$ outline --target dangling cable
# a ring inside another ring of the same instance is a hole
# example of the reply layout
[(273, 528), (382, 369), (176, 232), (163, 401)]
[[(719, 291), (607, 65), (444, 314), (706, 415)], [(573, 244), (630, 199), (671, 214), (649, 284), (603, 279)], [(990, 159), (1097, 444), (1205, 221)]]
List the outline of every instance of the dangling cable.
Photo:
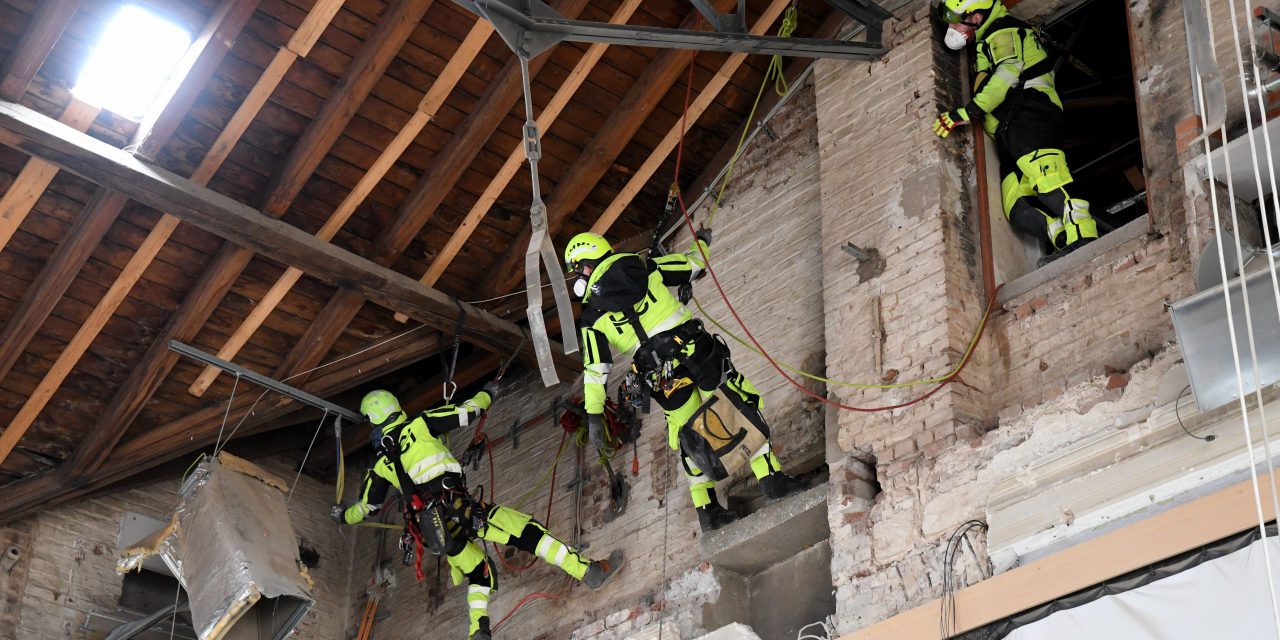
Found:
[[(234, 400), (241, 374), (237, 371), (233, 382), (233, 387), (229, 396), (223, 418), (215, 444), (213, 455), (215, 458), (223, 445), (222, 439), (226, 424), (227, 424), (232, 404)], [(228, 436), (228, 441), (230, 440), (230, 436)], [(234, 428), (232, 433), (234, 435)]]
[[(1257, 104), (1266, 155), (1275, 220), (1280, 224), (1280, 195), (1277, 191), (1276, 169), (1272, 155), (1273, 149), (1268, 127), (1266, 106), (1264, 102), (1256, 49), (1249, 46), (1254, 81), (1258, 84), (1256, 94)], [(1247, 132), (1256, 187), (1260, 197), (1263, 192), (1261, 173), (1253, 133), (1253, 120), (1248, 101), (1248, 89), (1245, 82), (1243, 51), (1239, 37), (1235, 0), (1230, 0), (1231, 14), (1236, 57), (1246, 118)], [(1265, 201), (1260, 198), (1262, 227), (1272, 287), (1273, 301), (1280, 318), (1280, 280), (1277, 275), (1277, 267), (1272, 249), (1272, 240), (1265, 213)], [(1265, 455), (1270, 479), (1273, 514), (1280, 514), (1280, 498), (1270, 444), (1269, 428), (1264, 414), (1260, 414)], [(1258, 382), (1256, 356), (1254, 352), (1255, 389), (1260, 411), (1262, 407), (1261, 398), (1261, 386)], [(1256, 41), (1252, 18), (1245, 20), (1251, 46)], [(1253, 16), (1252, 0), (1244, 0), (1245, 16)], [(1240, 273), (1243, 287), (1244, 278), (1243, 263), (1240, 263)], [(1244, 259), (1238, 254), (1238, 260)]]
[(306, 463), (323, 426), (324, 421), (326, 420), (329, 414), (328, 409), (325, 409), (324, 413), (320, 419), (313, 434), (313, 436), (299, 466), (298, 470), (288, 492), (286, 499), (286, 508), (291, 499), (293, 493), (299, 481)]
[[(1221, 278), (1223, 283), (1223, 295), (1234, 367), (1236, 375), (1238, 401), (1249, 459), (1249, 469), (1254, 495), (1255, 507), (1262, 539), (1266, 540), (1266, 520), (1264, 514), (1256, 464), (1256, 455), (1251, 437), (1249, 414), (1244, 387), (1244, 380), (1230, 294), (1230, 281), (1228, 277), (1222, 237), (1224, 232), (1217, 202), (1217, 190), (1212, 170), (1213, 160), (1210, 137), (1206, 135), (1202, 141), (1209, 175), (1210, 205), (1213, 217)], [(1264, 543), (1262, 547), (1269, 589), (1277, 631), (1280, 632), (1280, 609), (1277, 605), (1275, 580), (1272, 574), (1269, 545)], [(1201, 71), (1197, 66), (1196, 73), (1195, 91), (1201, 114), (1206, 108)], [(1212, 12), (1208, 12), (1210, 48), (1213, 46)], [(1226, 141), (1225, 126), (1221, 131), (1221, 137)], [(1229, 161), (1229, 155), (1224, 152), (1223, 156)]]

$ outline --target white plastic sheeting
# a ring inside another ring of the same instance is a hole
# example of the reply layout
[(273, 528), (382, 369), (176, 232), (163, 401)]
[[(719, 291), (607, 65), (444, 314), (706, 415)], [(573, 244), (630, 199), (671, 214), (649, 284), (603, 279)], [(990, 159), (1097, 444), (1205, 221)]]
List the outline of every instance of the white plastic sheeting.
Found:
[[(1246, 548), (1136, 589), (1116, 595), (1106, 596), (1084, 605), (1055, 613), (1042, 620), (1019, 628), (1007, 636), (1007, 640), (1184, 640), (1274, 640), (1278, 637), (1274, 622), (1261, 540)], [(1273, 561), (1280, 558), (1280, 541), (1271, 537), (1267, 542)], [(1273, 565), (1272, 572), (1280, 582), (1280, 571)]]

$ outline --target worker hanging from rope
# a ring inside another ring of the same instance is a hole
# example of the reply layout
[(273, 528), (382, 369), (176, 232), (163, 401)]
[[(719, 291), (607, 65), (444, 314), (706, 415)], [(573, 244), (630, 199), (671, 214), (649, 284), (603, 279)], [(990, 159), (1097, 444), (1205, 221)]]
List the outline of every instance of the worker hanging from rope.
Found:
[[(725, 474), (711, 474), (717, 451), (708, 452), (704, 439), (692, 437), (695, 419), (703, 418), (718, 391), (762, 434), (761, 445), (749, 451), (751, 469), (769, 500), (780, 499), (805, 488), (801, 482), (783, 473), (768, 441), (769, 428), (762, 412), (762, 398), (752, 383), (733, 367), (727, 345), (717, 336), (710, 335), (668, 288), (689, 284), (703, 275), (706, 267), (696, 244), (689, 253), (674, 253), (650, 259), (633, 253), (615, 253), (606, 238), (593, 233), (581, 233), (571, 239), (563, 253), (575, 295), (584, 304), (579, 324), (584, 362), (584, 395), (591, 441), (602, 450), (607, 447), (603, 414), (606, 395), (605, 384), (613, 363), (610, 346), (633, 357), (633, 369), (627, 380), (630, 387), (638, 385), (662, 406), (667, 422), (669, 447), (679, 449), (702, 530), (717, 529), (738, 517), (717, 501), (714, 481)], [(711, 242), (710, 230), (699, 231), (696, 241), (705, 250)]]
[(468, 491), (462, 467), (441, 438), (444, 434), (478, 421), (496, 396), (496, 382), (489, 382), (482, 391), (457, 406), (447, 402), (411, 418), (404, 412), (395, 396), (386, 390), (374, 390), (363, 397), (360, 411), (371, 424), (375, 460), (361, 484), (358, 502), (350, 505), (334, 505), (331, 516), (340, 524), (355, 525), (379, 510), (391, 485), (402, 493), (407, 529), (402, 545), (417, 557), (419, 580), (423, 578), (421, 567), (423, 547), (447, 558), (454, 585), (468, 580), (469, 634), (470, 640), (490, 639), (488, 604), (498, 585), (495, 567), (475, 539), (513, 546), (558, 567), (593, 589), (599, 589), (622, 568), (623, 552), (614, 550), (607, 560), (592, 561), (549, 533), (544, 526), (527, 514), (473, 497)]
[(1001, 0), (940, 0), (939, 15), (948, 26), (944, 42), (951, 50), (962, 50), (971, 41), (977, 46), (977, 77), (972, 98), (966, 106), (940, 114), (932, 125), (936, 135), (946, 138), (955, 127), (980, 119), (986, 132), (994, 137), (1000, 164), (1002, 201), (1006, 217), (1015, 229), (1038, 240), (1047, 240), (1053, 250), (1049, 260), (1076, 249), (1099, 237), (1087, 200), (1071, 197), (1066, 189), (1073, 181), (1062, 149), (1064, 121), (1062, 102), (1055, 89), (1055, 64), (1036, 31), (1010, 15)]

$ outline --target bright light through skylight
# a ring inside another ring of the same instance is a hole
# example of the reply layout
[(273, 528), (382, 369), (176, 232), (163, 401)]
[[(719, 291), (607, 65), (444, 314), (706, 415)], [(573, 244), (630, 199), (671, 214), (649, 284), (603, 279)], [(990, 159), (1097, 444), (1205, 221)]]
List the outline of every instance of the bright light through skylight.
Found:
[(81, 100), (135, 121), (141, 119), (155, 100), (168, 77), (191, 43), (191, 35), (176, 25), (138, 6), (130, 5), (124, 7), (109, 21), (80, 74), (73, 92)]

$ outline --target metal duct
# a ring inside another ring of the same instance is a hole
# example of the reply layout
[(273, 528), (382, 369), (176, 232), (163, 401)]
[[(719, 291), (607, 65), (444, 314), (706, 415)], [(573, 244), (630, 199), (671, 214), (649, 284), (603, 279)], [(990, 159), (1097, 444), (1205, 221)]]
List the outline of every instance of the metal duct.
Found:
[(203, 460), (182, 485), (180, 502), (170, 525), (124, 551), (116, 568), (122, 572), (138, 568), (146, 557), (158, 554), (178, 577), (188, 594), (194, 626), (201, 640), (280, 640), (290, 634), (314, 601), (311, 581), (300, 561), (296, 537), (289, 519), (285, 499), (286, 484), (253, 464), (225, 453)]

